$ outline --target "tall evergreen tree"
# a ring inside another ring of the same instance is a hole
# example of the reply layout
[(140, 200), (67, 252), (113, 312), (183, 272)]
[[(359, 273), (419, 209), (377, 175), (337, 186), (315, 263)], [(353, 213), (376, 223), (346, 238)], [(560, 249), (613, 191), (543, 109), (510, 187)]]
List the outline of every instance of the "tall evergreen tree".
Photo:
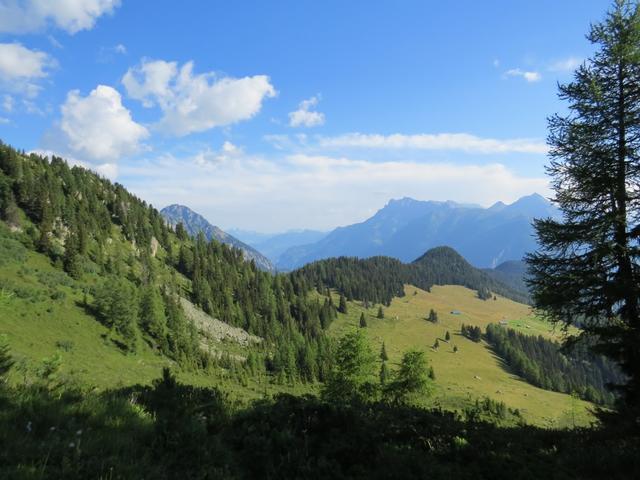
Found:
[(550, 167), (555, 201), (563, 213), (563, 220), (543, 219), (534, 222), (541, 250), (527, 257), (534, 303), (551, 321), (580, 325), (584, 336), (594, 337), (597, 350), (617, 361), (630, 380), (619, 387), (627, 406), (640, 413), (640, 245), (640, 11), (637, 2), (618, 0), (604, 21), (592, 26), (588, 38), (598, 48), (592, 58), (577, 69), (572, 82), (560, 86), (560, 98), (568, 103), (569, 114), (552, 116), (549, 121)]
[(378, 312), (377, 314), (377, 318), (380, 319), (384, 319), (384, 311), (382, 307), (383, 306), (379, 306)]
[(380, 354), (380, 358), (382, 362), (386, 362), (388, 359), (389, 358), (386, 350), (386, 346), (384, 342), (383, 341), (381, 348)]
[(365, 317), (364, 312), (362, 312), (360, 317), (359, 324), (360, 328), (366, 328), (367, 326), (366, 318)]
[(346, 314), (347, 312), (347, 304), (345, 296), (341, 294), (339, 300), (339, 304), (338, 311), (341, 313)]

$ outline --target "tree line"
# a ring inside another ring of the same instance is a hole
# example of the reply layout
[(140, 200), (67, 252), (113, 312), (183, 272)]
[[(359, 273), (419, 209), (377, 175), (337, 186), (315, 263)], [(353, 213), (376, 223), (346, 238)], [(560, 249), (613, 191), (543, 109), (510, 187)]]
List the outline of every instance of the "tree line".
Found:
[(530, 383), (541, 388), (569, 394), (576, 394), (585, 400), (604, 405), (614, 405), (615, 395), (607, 388), (608, 384), (624, 381), (624, 377), (615, 364), (601, 355), (594, 355), (584, 346), (577, 346), (567, 353), (562, 352), (560, 344), (540, 336), (531, 336), (492, 323), (486, 327), (486, 340), (505, 361), (514, 372)]

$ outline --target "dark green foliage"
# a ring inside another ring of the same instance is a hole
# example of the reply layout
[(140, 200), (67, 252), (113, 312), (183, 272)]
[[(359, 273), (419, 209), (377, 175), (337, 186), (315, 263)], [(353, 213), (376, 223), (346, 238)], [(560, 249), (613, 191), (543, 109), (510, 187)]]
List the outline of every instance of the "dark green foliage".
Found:
[(377, 314), (377, 318), (380, 319), (384, 319), (384, 311), (382, 307), (383, 306), (379, 306), (379, 308)]
[(363, 312), (362, 312), (360, 317), (359, 324), (360, 328), (365, 328), (367, 327), (367, 323), (366, 318)]
[(347, 304), (345, 296), (342, 294), (341, 293), (339, 300), (338, 312), (345, 314), (347, 313)]
[(445, 341), (449, 342), (451, 337), (449, 331), (446, 331), (445, 336)]
[(386, 346), (384, 342), (384, 340), (381, 347), (380, 355), (379, 356), (381, 361), (384, 362), (388, 361), (388, 355), (386, 350)]
[(477, 290), (477, 295), (479, 299), (484, 300), (488, 300), (494, 298), (492, 293), (491, 292), (488, 288), (483, 286)]
[(325, 402), (313, 396), (297, 397), (285, 395), (263, 400), (238, 410), (219, 389), (183, 385), (167, 371), (150, 386), (138, 386), (106, 392), (83, 392), (63, 387), (52, 392), (42, 383), (0, 390), (0, 470), (3, 478), (81, 479), (94, 478), (150, 478), (162, 480), (182, 478), (252, 479), (256, 478), (305, 479), (337, 478), (348, 479), (511, 479), (515, 478), (584, 479), (636, 479), (640, 473), (640, 441), (634, 437), (622, 439), (616, 430), (555, 430), (527, 426), (499, 427), (495, 424), (518, 418), (518, 412), (507, 408), (503, 403), (484, 398), (465, 410), (464, 419), (452, 413), (389, 403), (371, 403), (366, 406)]
[(159, 290), (152, 285), (148, 285), (142, 289), (140, 301), (139, 316), (140, 324), (142, 328), (146, 332), (159, 343), (160, 348), (166, 350), (167, 346), (167, 322), (164, 303)]
[(477, 343), (481, 341), (482, 337), (482, 329), (478, 326), (467, 326), (463, 324), (461, 327), (461, 335)]
[(607, 384), (623, 382), (623, 378), (615, 365), (602, 356), (590, 354), (584, 346), (577, 345), (566, 354), (561, 353), (560, 345), (542, 337), (529, 336), (491, 323), (486, 330), (486, 338), (495, 350), (506, 362), (512, 370), (530, 383), (541, 388), (567, 393), (575, 393), (585, 400), (601, 404), (612, 405), (615, 399), (614, 395), (607, 389)]
[(388, 382), (390, 378), (390, 373), (386, 362), (384, 360), (381, 365), (379, 375), (379, 379), (380, 383), (383, 388)]
[(433, 285), (460, 285), (483, 292), (495, 292), (513, 300), (528, 303), (528, 295), (513, 290), (479, 270), (474, 268), (452, 249), (447, 247), (439, 247), (430, 250), (420, 258), (410, 264), (404, 264), (398, 260), (386, 257), (374, 257), (363, 259), (346, 257), (334, 258), (313, 262), (292, 273), (295, 278), (304, 278), (307, 284), (320, 285), (336, 289), (347, 297), (363, 301), (383, 304), (388, 306), (394, 297), (404, 297), (404, 284), (411, 284), (429, 291)]
[(413, 397), (426, 395), (429, 382), (429, 372), (426, 359), (424, 352), (416, 350), (409, 350), (403, 354), (398, 370), (392, 375), (392, 380), (385, 385), (384, 392), (385, 396), (393, 402), (397, 404), (407, 403)]
[(455, 345), (453, 347), (453, 352), (456, 353), (458, 352), (458, 347), (459, 346)]
[(437, 349), (438, 349), (440, 345), (439, 344), (439, 339), (436, 338), (432, 347), (432, 348)]
[(138, 337), (137, 321), (138, 315), (138, 301), (136, 295), (136, 289), (132, 283), (124, 279), (114, 276), (110, 276), (98, 287), (94, 290), (94, 308), (105, 325), (119, 335), (119, 339), (124, 347), (130, 351), (135, 351)]
[(329, 377), (323, 387), (322, 397), (331, 402), (344, 403), (359, 403), (370, 400), (375, 397), (375, 359), (368, 342), (361, 330), (348, 333), (339, 340), (335, 355), (335, 362)]
[(434, 309), (430, 309), (427, 319), (429, 321), (433, 323), (438, 323), (438, 317), (437, 313)]
[(541, 250), (527, 257), (534, 304), (552, 321), (580, 326), (583, 335), (592, 338), (597, 351), (617, 361), (629, 380), (619, 387), (624, 403), (636, 418), (640, 417), (640, 270), (640, 206), (636, 187), (640, 181), (640, 103), (637, 98), (640, 87), (640, 11), (637, 2), (617, 0), (603, 22), (592, 25), (587, 37), (595, 47), (595, 53), (576, 70), (573, 81), (559, 87), (561, 99), (567, 102), (567, 113), (551, 117), (549, 123), (550, 165), (548, 169), (555, 194), (554, 201), (563, 213), (562, 220), (541, 219), (534, 223)]
[(15, 363), (11, 355), (9, 346), (6, 339), (0, 337), (0, 380), (4, 379), (7, 374)]

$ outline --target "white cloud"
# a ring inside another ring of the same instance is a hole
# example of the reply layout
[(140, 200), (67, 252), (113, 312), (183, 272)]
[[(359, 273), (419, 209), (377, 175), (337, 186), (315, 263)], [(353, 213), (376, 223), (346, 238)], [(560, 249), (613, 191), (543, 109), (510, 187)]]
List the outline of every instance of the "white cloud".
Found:
[(46, 143), (47, 148), (69, 154), (94, 166), (115, 163), (119, 158), (141, 151), (141, 143), (149, 134), (147, 129), (133, 120), (130, 113), (122, 104), (120, 94), (112, 87), (99, 85), (87, 97), (82, 97), (79, 91), (75, 90), (68, 93), (67, 98), (61, 109), (62, 117), (56, 128), (49, 134)]
[(116, 44), (118, 45), (107, 47), (101, 47), (98, 52), (97, 59), (98, 63), (109, 63), (114, 61), (117, 56), (126, 55), (127, 51), (126, 46), (122, 44)]
[[(417, 162), (411, 161), (373, 162), (343, 157), (298, 154), (272, 160), (241, 153), (216, 164), (199, 162), (197, 155), (186, 158), (164, 157), (160, 159), (137, 162), (135, 166), (121, 167), (127, 179), (127, 187), (157, 206), (178, 202), (187, 204), (220, 225), (256, 229), (262, 231), (276, 231), (291, 228), (310, 228), (327, 229), (364, 220), (390, 199), (407, 196), (425, 200), (454, 200), (465, 203), (477, 203), (487, 206), (498, 200), (511, 201), (533, 192), (549, 194), (548, 179), (519, 176), (500, 163), (484, 165), (460, 165), (448, 162)], [(205, 157), (212, 153), (206, 150)]]
[(289, 113), (289, 126), (294, 127), (311, 127), (323, 125), (325, 121), (325, 117), (323, 113), (311, 110), (318, 104), (319, 99), (316, 95), (299, 103), (298, 110)]
[(242, 148), (235, 145), (229, 141), (225, 141), (219, 151), (208, 149), (197, 153), (193, 158), (193, 162), (200, 167), (209, 168), (215, 168), (222, 164), (238, 158), (243, 154)]
[(0, 117), (0, 124), (9, 124), (10, 122), (10, 120), (9, 119), (4, 117)]
[(37, 82), (45, 77), (49, 76), (49, 70), (55, 66), (56, 62), (47, 54), (43, 52), (35, 50), (31, 50), (18, 43), (0, 43), (0, 87), (12, 92), (24, 94), (31, 98), (35, 97), (38, 93), (40, 88)]
[(292, 138), (288, 136), (278, 135), (266, 136), (266, 140), (272, 142), (277, 148), (284, 149), (295, 148), (296, 143), (304, 148), (337, 149), (344, 148), (406, 150), (457, 151), (479, 154), (521, 153), (538, 154), (546, 154), (548, 149), (545, 143), (539, 140), (522, 138), (510, 139), (502, 139), (484, 138), (465, 133), (416, 134), (412, 135), (400, 134), (383, 135), (375, 134), (351, 133), (332, 137), (322, 136), (314, 136), (311, 143), (308, 136)]
[(13, 111), (14, 107), (15, 104), (14, 99), (11, 95), (7, 94), (4, 94), (2, 98), (2, 107), (4, 111), (10, 113)]
[(66, 31), (71, 34), (93, 28), (97, 19), (105, 14), (111, 14), (120, 4), (120, 0), (0, 0), (0, 33), (22, 34), (40, 31), (51, 25)]
[(540, 73), (536, 71), (525, 71), (518, 68), (514, 69), (511, 69), (505, 72), (505, 75), (509, 77), (520, 77), (526, 80), (527, 82), (532, 83), (540, 81), (542, 77)]
[(575, 57), (569, 57), (564, 59), (558, 60), (554, 62), (549, 65), (548, 70), (552, 72), (563, 73), (568, 73), (572, 72), (578, 68), (582, 63), (582, 59)]
[(203, 131), (216, 127), (231, 125), (240, 121), (250, 119), (260, 111), (264, 99), (276, 96), (276, 91), (267, 76), (261, 75), (240, 78), (220, 77), (211, 72), (202, 74), (193, 74), (193, 62), (188, 62), (179, 68), (177, 62), (167, 62), (160, 60), (143, 60), (140, 66), (129, 69), (122, 80), (129, 96), (142, 102), (147, 107), (158, 105), (163, 112), (163, 116), (156, 126), (159, 130), (178, 136), (183, 136), (190, 133)]

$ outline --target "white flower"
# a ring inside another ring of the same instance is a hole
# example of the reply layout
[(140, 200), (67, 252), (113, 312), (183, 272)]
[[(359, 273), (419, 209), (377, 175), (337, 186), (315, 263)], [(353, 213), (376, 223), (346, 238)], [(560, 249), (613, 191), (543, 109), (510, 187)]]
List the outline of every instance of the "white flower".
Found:
[(82, 429), (81, 429), (77, 431), (76, 434), (78, 436), (82, 435)]
[(69, 448), (73, 448), (75, 447), (75, 443), (74, 442), (70, 442), (72, 443), (69, 443)]

